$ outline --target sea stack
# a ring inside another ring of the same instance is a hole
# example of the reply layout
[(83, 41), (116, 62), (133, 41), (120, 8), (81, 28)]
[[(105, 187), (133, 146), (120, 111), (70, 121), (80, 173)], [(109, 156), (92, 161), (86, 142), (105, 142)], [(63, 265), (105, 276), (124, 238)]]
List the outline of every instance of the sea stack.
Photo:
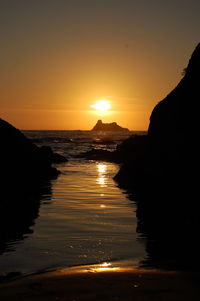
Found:
[(115, 122), (109, 123), (103, 123), (102, 120), (98, 120), (96, 124), (93, 128), (92, 131), (106, 131), (123, 132), (127, 132), (130, 130), (126, 128), (124, 128), (120, 126)]

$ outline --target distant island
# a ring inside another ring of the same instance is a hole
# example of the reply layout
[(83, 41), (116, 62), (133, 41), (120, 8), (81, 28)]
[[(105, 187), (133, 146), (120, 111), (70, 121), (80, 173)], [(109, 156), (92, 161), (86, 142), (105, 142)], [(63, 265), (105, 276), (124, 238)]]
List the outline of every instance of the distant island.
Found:
[(124, 128), (120, 126), (115, 122), (109, 123), (103, 123), (102, 120), (98, 120), (96, 124), (92, 129), (92, 131), (115, 131), (128, 132), (129, 130), (128, 128)]

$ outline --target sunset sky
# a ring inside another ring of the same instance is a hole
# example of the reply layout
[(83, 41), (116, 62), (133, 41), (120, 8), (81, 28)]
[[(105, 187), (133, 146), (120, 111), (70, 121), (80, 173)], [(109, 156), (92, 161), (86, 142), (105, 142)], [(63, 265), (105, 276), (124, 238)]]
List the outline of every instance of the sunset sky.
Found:
[[(5, 119), (20, 129), (91, 129), (98, 119), (108, 122), (116, 121), (119, 125), (134, 130), (146, 130), (148, 126), (150, 113), (157, 102), (166, 96), (180, 80), (182, 71), (187, 64), (193, 50), (200, 40), (200, 1), (190, 0), (57, 0), (0, 0), (0, 36), (1, 40), (0, 55), (0, 117)], [(107, 101), (107, 111), (96, 109), (94, 105), (101, 100)]]

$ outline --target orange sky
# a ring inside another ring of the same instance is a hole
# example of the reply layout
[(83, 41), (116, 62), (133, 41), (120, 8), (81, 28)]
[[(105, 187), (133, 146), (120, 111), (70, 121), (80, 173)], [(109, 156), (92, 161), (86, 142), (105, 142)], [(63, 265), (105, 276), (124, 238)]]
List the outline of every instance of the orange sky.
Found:
[[(88, 0), (65, 1), (61, 0), (27, 1), (23, 0), (13, 1), (2, 0), (0, 6), (1, 34), (0, 79), (0, 117), (5, 119), (17, 127), (23, 129), (91, 129), (98, 119), (108, 122), (115, 121), (122, 126), (134, 130), (146, 130), (148, 126), (150, 113), (157, 102), (163, 98), (177, 84), (181, 77), (181, 73), (200, 37), (200, 6), (199, 1), (134, 1), (103, 0), (95, 2)], [(110, 112), (103, 116), (97, 114), (90, 106), (100, 99), (108, 99), (112, 107)]]

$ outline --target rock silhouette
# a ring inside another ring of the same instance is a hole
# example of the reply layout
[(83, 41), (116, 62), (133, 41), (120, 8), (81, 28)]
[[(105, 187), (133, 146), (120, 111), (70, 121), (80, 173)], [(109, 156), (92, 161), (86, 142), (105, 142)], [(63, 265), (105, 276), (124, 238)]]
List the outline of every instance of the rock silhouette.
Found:
[(127, 132), (130, 131), (126, 128), (124, 128), (120, 126), (115, 122), (111, 123), (103, 123), (102, 120), (98, 120), (96, 124), (93, 128), (92, 131), (106, 131), (123, 132)]
[[(191, 182), (191, 176), (193, 181), (195, 181), (194, 168), (199, 160), (197, 152), (198, 146), (197, 132), (198, 110), (198, 100), (200, 97), (200, 91), (199, 87), (200, 81), (199, 75), (200, 65), (200, 45), (199, 43), (192, 55), (183, 77), (180, 82), (174, 90), (155, 106), (151, 115), (148, 133), (146, 140), (145, 149), (142, 151), (143, 155), (139, 160), (134, 160), (136, 150), (133, 144), (132, 151), (132, 159), (130, 155), (130, 150), (127, 150), (127, 155), (130, 159), (128, 165), (124, 165), (116, 177), (120, 184), (121, 178), (127, 178), (130, 184), (133, 177), (132, 185), (135, 180), (135, 174), (140, 173), (142, 178), (138, 177), (136, 182), (144, 181), (155, 187), (156, 183), (158, 184), (156, 190), (160, 184), (164, 188), (167, 180), (168, 187), (176, 186), (180, 184)], [(134, 144), (134, 138), (131, 143)], [(121, 177), (120, 173), (124, 174)]]
[(47, 147), (42, 147), (40, 148), (31, 142), (24, 134), (7, 122), (1, 119), (0, 120), (0, 140), (1, 144), (0, 151), (0, 156), (1, 176), (4, 182), (4, 183), (8, 182), (12, 183), (11, 186), (15, 183), (19, 184), (23, 181), (28, 187), (31, 182), (36, 183), (49, 178), (57, 176), (59, 172), (56, 168), (52, 167), (52, 163), (55, 162), (66, 161), (65, 158), (53, 153), (51, 149)]
[(4, 120), (0, 119), (0, 254), (2, 254), (6, 251), (13, 251), (16, 245), (11, 243), (13, 242), (25, 239), (27, 235), (33, 232), (32, 228), (39, 214), (40, 202), (44, 195), (51, 196), (51, 183), (50, 179), (57, 177), (59, 173), (59, 171), (51, 166), (54, 159), (51, 157), (53, 152), (48, 149), (38, 147), (30, 142), (20, 131)]
[(199, 43), (192, 55), (188, 65), (185, 71), (185, 75), (175, 89), (163, 100), (157, 104), (152, 113), (150, 119), (150, 123), (148, 131), (152, 164), (154, 165), (154, 172), (160, 176), (163, 171), (169, 173), (172, 169), (171, 175), (173, 178), (179, 176), (188, 178), (188, 173), (193, 174), (192, 170), (198, 161), (197, 148), (197, 144), (198, 142), (195, 136), (195, 132), (197, 135), (198, 124), (198, 101), (200, 97), (200, 92), (199, 88), (200, 80), (199, 74), (200, 66), (200, 45)]
[(198, 238), (200, 227), (200, 206), (197, 200), (198, 190), (196, 169), (199, 164), (197, 129), (198, 112), (197, 103), (200, 96), (199, 86), (200, 82), (199, 72), (200, 68), (200, 43), (194, 51), (185, 70), (185, 74), (175, 89), (163, 100), (158, 103), (151, 114), (149, 127), (145, 147), (139, 159), (134, 160), (136, 149), (132, 150), (132, 155), (133, 159), (124, 163), (116, 178), (120, 184), (128, 189), (129, 197), (133, 199), (137, 204), (138, 232), (145, 240), (146, 244), (147, 258), (141, 264), (147, 266), (169, 269), (199, 269), (200, 265), (199, 254), (200, 250), (199, 245)]
[[(131, 161), (135, 165), (144, 158), (144, 152), (146, 147), (147, 141), (147, 136), (145, 135), (132, 135), (132, 136), (127, 139), (126, 139), (121, 143), (116, 146), (116, 150), (114, 151), (110, 151), (103, 149), (96, 149), (94, 148), (86, 152), (76, 155), (76, 157), (88, 159), (86, 160), (92, 160), (107, 161), (121, 164), (126, 165), (126, 162), (129, 166)], [(125, 181), (124, 184), (127, 183), (127, 173), (124, 178)], [(141, 169), (141, 164), (140, 167)]]

